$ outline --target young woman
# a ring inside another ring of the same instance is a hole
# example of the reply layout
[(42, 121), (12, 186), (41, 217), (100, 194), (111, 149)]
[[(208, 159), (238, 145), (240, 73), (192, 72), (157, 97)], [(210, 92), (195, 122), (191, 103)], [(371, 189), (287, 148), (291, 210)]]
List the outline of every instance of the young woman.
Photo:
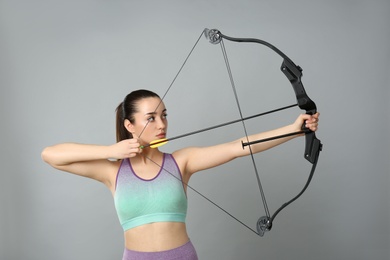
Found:
[[(197, 259), (197, 254), (187, 234), (185, 221), (187, 209), (186, 184), (195, 172), (214, 167), (250, 153), (248, 148), (242, 149), (241, 141), (247, 141), (245, 137), (231, 142), (207, 147), (190, 147), (181, 149), (170, 154), (162, 153), (158, 148), (140, 147), (158, 139), (166, 138), (168, 124), (166, 107), (157, 94), (147, 90), (138, 90), (128, 94), (124, 100), (117, 108), (117, 143), (108, 146), (68, 143), (59, 144), (45, 148), (42, 153), (43, 160), (57, 169), (97, 180), (105, 184), (113, 195), (118, 216), (124, 230), (125, 246), (123, 260), (134, 259), (185, 259), (192, 260)], [(293, 124), (274, 130), (249, 136), (249, 140), (256, 140), (292, 132), (299, 131), (303, 124), (312, 131), (317, 131), (319, 114), (312, 115), (302, 114), (297, 118)], [(256, 153), (266, 150), (289, 140), (295, 137), (285, 138), (257, 144), (252, 146), (252, 152)]]

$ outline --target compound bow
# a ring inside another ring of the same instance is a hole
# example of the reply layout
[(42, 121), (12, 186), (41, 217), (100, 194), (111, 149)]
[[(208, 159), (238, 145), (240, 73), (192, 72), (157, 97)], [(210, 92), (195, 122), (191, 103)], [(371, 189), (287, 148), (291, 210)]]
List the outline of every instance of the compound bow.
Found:
[[(280, 50), (268, 42), (259, 39), (251, 38), (237, 38), (226, 36), (216, 29), (205, 29), (191, 50), (177, 74), (162, 98), (161, 103), (178, 76), (201, 37), (203, 35), (213, 44), (220, 44), (223, 54), (240, 115), (240, 119), (188, 133), (162, 140), (157, 140), (148, 145), (143, 146), (142, 148), (150, 146), (157, 147), (169, 141), (224, 126), (241, 121), (243, 125), (247, 141), (242, 143), (243, 148), (248, 145), (255, 171), (266, 214), (258, 219), (257, 224), (257, 232), (252, 229), (215, 203), (190, 186), (186, 183), (187, 186), (242, 224), (258, 235), (263, 236), (266, 232), (271, 230), (275, 217), (285, 208), (300, 197), (306, 190), (310, 183), (315, 171), (322, 145), (321, 141), (316, 137), (315, 133), (311, 131), (303, 126), (301, 131), (290, 133), (283, 135), (249, 142), (247, 133), (244, 121), (248, 119), (286, 109), (294, 106), (298, 106), (308, 114), (312, 115), (317, 112), (316, 105), (313, 100), (309, 98), (304, 88), (301, 80), (302, 76), (302, 69), (298, 66)], [(248, 117), (243, 117), (235, 88), (231, 71), (223, 41), (223, 39), (235, 42), (252, 43), (256, 43), (267, 46), (283, 58), (281, 69), (290, 82), (296, 95), (297, 104), (284, 107), (270, 111)], [(312, 165), (307, 181), (303, 188), (298, 194), (278, 208), (274, 214), (270, 215), (264, 193), (251, 148), (251, 145), (298, 134), (305, 134), (305, 145), (304, 158), (309, 161)]]

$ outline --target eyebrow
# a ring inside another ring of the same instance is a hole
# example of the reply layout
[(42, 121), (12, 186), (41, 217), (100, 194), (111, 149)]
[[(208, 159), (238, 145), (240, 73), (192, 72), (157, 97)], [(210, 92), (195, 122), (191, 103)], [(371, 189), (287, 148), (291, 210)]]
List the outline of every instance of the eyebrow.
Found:
[[(157, 113), (155, 110), (154, 112), (150, 112), (145, 114), (145, 116), (148, 115), (156, 115)], [(167, 109), (165, 109), (161, 112), (163, 113), (167, 111)]]

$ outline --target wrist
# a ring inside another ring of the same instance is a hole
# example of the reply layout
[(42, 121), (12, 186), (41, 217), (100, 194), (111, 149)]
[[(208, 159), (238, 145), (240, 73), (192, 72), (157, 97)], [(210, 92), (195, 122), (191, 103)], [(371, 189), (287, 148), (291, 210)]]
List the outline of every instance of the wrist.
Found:
[(111, 144), (113, 145), (108, 145), (103, 147), (102, 153), (104, 157), (104, 159), (117, 159), (115, 155), (115, 150), (114, 145), (116, 144)]

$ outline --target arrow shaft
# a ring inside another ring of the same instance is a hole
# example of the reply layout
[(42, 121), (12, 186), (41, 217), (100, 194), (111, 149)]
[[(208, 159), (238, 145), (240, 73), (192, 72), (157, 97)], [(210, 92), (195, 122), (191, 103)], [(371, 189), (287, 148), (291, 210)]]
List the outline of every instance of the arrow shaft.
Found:
[(162, 141), (153, 142), (153, 143), (142, 146), (142, 148), (150, 147), (152, 145), (157, 145), (157, 144), (170, 141), (185, 137), (203, 132), (226, 126), (246, 120), (247, 120), (262, 116), (276, 112), (291, 108), (297, 106), (298, 106), (298, 104), (295, 104), (291, 105), (272, 110), (257, 114), (239, 119), (223, 123), (205, 128), (184, 134), (169, 138), (165, 139), (160, 140)]

